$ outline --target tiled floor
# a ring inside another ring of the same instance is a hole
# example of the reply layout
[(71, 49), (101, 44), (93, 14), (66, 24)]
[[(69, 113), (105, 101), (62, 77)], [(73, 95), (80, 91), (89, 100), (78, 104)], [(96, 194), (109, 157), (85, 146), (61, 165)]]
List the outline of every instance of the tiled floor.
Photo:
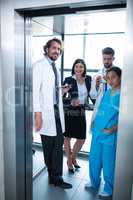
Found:
[(88, 172), (88, 161), (84, 159), (85, 160), (81, 159), (78, 160), (81, 167), (81, 169), (77, 171), (73, 174), (69, 174), (66, 163), (66, 158), (64, 155), (64, 164), (63, 168), (64, 173), (63, 176), (64, 180), (72, 184), (73, 186), (73, 188), (68, 190), (64, 190), (58, 187), (54, 187), (54, 186), (48, 184), (47, 172), (46, 169), (37, 177), (34, 179), (33, 186), (33, 200), (97, 200), (98, 198), (97, 196), (91, 193), (84, 188), (85, 182), (86, 184), (89, 179)]

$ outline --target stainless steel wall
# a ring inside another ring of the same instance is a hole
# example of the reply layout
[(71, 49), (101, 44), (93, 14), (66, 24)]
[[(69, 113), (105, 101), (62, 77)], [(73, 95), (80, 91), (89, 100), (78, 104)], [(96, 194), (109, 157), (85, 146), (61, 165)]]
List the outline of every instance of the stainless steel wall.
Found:
[(121, 103), (120, 114), (120, 119), (118, 135), (117, 160), (116, 165), (116, 174), (115, 187), (114, 200), (131, 200), (131, 196), (133, 180), (133, 91), (133, 39), (133, 2), (132, 0), (128, 0), (127, 3), (127, 38), (125, 46), (125, 56), (123, 72), (122, 85)]
[(131, 200), (133, 200), (133, 183), (132, 186), (132, 196)]
[[(5, 175), (4, 179), (1, 184), (4, 185), (5, 183), (5, 199), (20, 200), (26, 200), (26, 193), (29, 195), (27, 199), (30, 200), (32, 197), (31, 193), (32, 191), (32, 187), (31, 180), (32, 176), (31, 169), (31, 160), (30, 156), (31, 152), (30, 150), (31, 146), (31, 131), (30, 127), (26, 130), (29, 125), (29, 121), (27, 124), (25, 119), (29, 119), (28, 115), (30, 111), (28, 109), (29, 101), (25, 102), (24, 93), (26, 94), (27, 98), (30, 98), (28, 90), (30, 84), (28, 81), (28, 76), (30, 72), (29, 68), (26, 64), (24, 58), (26, 52), (24, 40), (24, 18), (20, 14), (15, 11), (15, 9), (21, 9), (44, 8), (47, 6), (56, 6), (61, 4), (66, 5), (75, 6), (70, 3), (82, 3), (82, 5), (95, 5), (116, 4), (123, 1), (119, 0), (83, 0), (59, 0), (46, 0), (48, 1), (40, 0), (0, 0), (1, 16), (0, 21), (1, 29), (1, 33), (0, 37), (1, 49), (0, 51), (1, 55), (1, 72), (2, 80), (3, 112), (2, 121), (0, 122), (3, 126), (2, 134), (0, 139), (4, 138), (4, 163)], [(123, 123), (126, 127), (128, 121), (128, 127), (132, 129), (131, 121), (129, 120), (131, 116), (128, 111), (128, 117), (121, 117), (121, 127)], [(116, 174), (116, 193), (119, 188), (117, 172), (119, 175), (119, 169), (120, 165), (118, 164)], [(120, 148), (118, 151), (118, 158), (119, 162), (123, 163), (123, 159), (119, 154)], [(125, 106), (132, 106), (130, 99)], [(128, 66), (130, 71), (131, 69), (128, 64), (125, 69), (124, 73), (127, 73), (126, 69)], [(124, 99), (124, 95), (123, 95), (121, 106), (121, 111)], [(126, 82), (127, 87), (130, 88), (129, 83), (130, 82)], [(27, 179), (30, 187), (26, 187)], [(0, 171), (2, 173), (2, 164), (1, 162)], [(28, 157), (24, 152), (29, 152)], [(124, 141), (120, 139), (120, 144), (124, 142)], [(115, 196), (115, 200), (121, 200)], [(129, 112), (133, 109), (127, 108)], [(130, 96), (129, 91), (126, 95)], [(120, 136), (125, 134), (121, 132)], [(129, 140), (127, 136), (126, 141)], [(131, 77), (129, 80), (131, 81)]]
[[(1, 163), (0, 170), (0, 199), (3, 200), (4, 200), (4, 160), (3, 149), (4, 151), (3, 142), (3, 110), (2, 105), (3, 107), (2, 100), (2, 83), (1, 68), (1, 53), (0, 55), (0, 159)], [(0, 37), (1, 35), (1, 26), (0, 28)], [(0, 8), (0, 13), (1, 13), (1, 9)], [(0, 47), (1, 49), (1, 45), (0, 43)], [(1, 16), (0, 14), (0, 19), (1, 17)]]
[[(14, 110), (13, 106), (15, 103), (15, 91), (14, 93), (15, 80), (14, 49), (14, 28), (13, 24), (12, 24), (14, 20), (13, 11), (11, 11), (11, 3), (1, 2), (1, 23), (0, 21), (1, 27), (1, 42), (0, 40), (1, 46), (1, 68), (2, 84), (2, 88), (3, 106), (2, 104), (3, 110), (3, 120), (2, 118), (3, 124), (3, 128), (4, 150), (4, 160), (5, 178), (4, 176), (5, 192), (6, 198), (8, 195), (8, 198), (11, 197), (11, 199), (16, 199), (16, 156), (15, 129), (15, 108)], [(12, 106), (9, 105), (11, 104)]]
[(2, 84), (1, 77), (1, 63), (0, 66), (0, 159), (1, 163), (0, 170), (0, 200), (4, 200), (4, 162), (3, 149), (4, 151), (3, 144), (3, 114), (2, 110), (3, 112), (2, 105), (2, 87), (1, 82)]

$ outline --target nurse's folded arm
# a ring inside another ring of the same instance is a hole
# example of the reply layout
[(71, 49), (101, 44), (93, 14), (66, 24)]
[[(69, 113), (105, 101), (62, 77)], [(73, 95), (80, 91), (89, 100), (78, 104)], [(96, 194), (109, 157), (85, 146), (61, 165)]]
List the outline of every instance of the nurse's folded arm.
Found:
[(118, 125), (116, 125), (111, 128), (105, 128), (101, 131), (105, 133), (111, 134), (117, 131), (118, 127)]

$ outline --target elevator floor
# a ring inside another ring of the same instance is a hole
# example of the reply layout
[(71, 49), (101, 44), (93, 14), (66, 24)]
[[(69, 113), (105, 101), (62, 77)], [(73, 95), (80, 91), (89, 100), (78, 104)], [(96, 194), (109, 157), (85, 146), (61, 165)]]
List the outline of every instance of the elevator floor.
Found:
[(42, 150), (40, 150), (36, 148), (34, 148), (35, 151), (32, 157), (33, 159), (33, 178), (37, 178), (36, 177), (45, 167), (43, 154)]
[(68, 190), (65, 190), (58, 187), (53, 186), (48, 184), (47, 170), (45, 168), (40, 174), (40, 175), (35, 178), (33, 184), (33, 200), (96, 200), (99, 198), (95, 195), (94, 195), (90, 192), (84, 188), (85, 183), (87, 183), (89, 179), (88, 171), (89, 173), (88, 166), (88, 161), (85, 159), (78, 159), (78, 163), (80, 164), (81, 168), (73, 174), (69, 174), (66, 163), (66, 157), (64, 156), (63, 176), (64, 180), (72, 184), (73, 186), (73, 188)]

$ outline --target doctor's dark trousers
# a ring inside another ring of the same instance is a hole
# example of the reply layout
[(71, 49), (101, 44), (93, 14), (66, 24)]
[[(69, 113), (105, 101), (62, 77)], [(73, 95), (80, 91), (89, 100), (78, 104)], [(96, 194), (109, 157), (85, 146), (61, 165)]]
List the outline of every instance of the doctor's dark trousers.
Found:
[(57, 181), (62, 177), (63, 169), (63, 143), (64, 141), (62, 131), (61, 123), (59, 114), (59, 110), (58, 106), (55, 105), (54, 108), (55, 116), (56, 128), (57, 132), (57, 136), (49, 136), (41, 135), (42, 144), (44, 156), (44, 158), (47, 168), (49, 176), (54, 178), (56, 182)]

